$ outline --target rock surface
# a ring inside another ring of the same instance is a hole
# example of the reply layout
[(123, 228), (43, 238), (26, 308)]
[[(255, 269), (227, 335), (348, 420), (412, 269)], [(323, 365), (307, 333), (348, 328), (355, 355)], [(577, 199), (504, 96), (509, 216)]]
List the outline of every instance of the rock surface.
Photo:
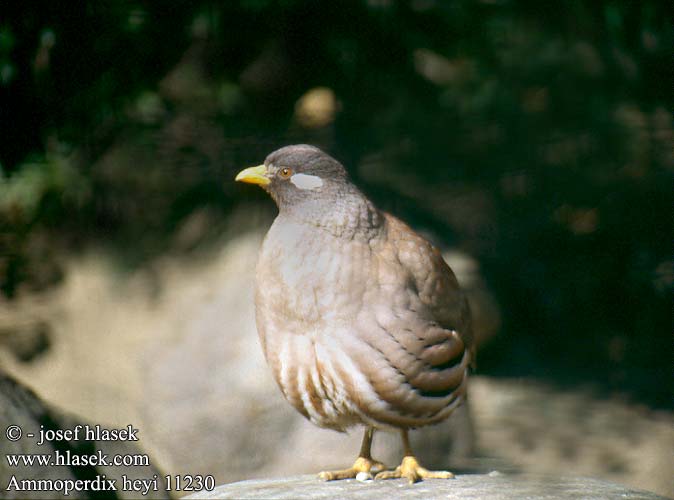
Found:
[(220, 486), (209, 492), (203, 491), (184, 498), (191, 499), (327, 499), (340, 498), (363, 499), (448, 499), (475, 500), (487, 498), (494, 500), (517, 500), (531, 498), (542, 500), (562, 499), (569, 500), (613, 499), (618, 498), (632, 500), (653, 500), (666, 498), (649, 492), (630, 489), (617, 484), (590, 478), (573, 478), (526, 475), (513, 475), (494, 472), (487, 474), (459, 475), (453, 480), (428, 480), (412, 485), (403, 480), (393, 480), (361, 482), (354, 480), (323, 482), (311, 475), (274, 479), (249, 480)]
[[(62, 496), (63, 489), (37, 491), (23, 485), (23, 480), (57, 483), (92, 480), (102, 476), (121, 486), (114, 491), (106, 491), (104, 497), (114, 499), (129, 499), (138, 497), (137, 491), (126, 491), (122, 488), (123, 476), (130, 480), (147, 479), (163, 475), (159, 469), (154, 467), (150, 458), (148, 466), (117, 466), (97, 464), (74, 465), (80, 461), (100, 453), (110, 460), (116, 455), (146, 457), (142, 450), (131, 441), (107, 441), (67, 440), (39, 441), (40, 430), (57, 433), (90, 423), (68, 415), (46, 404), (31, 391), (0, 371), (0, 498), (15, 499), (48, 499)], [(48, 455), (54, 460), (57, 453), (63, 457), (68, 455), (71, 465), (53, 466), (25, 465), (9, 466), (8, 455)], [(68, 492), (69, 499), (100, 497), (100, 492), (86, 490)], [(167, 491), (150, 491), (143, 498), (152, 499), (168, 499)], [(23, 435), (15, 440), (9, 439), (8, 432), (13, 428), (12, 436), (20, 428)], [(28, 433), (34, 434), (33, 438), (28, 437)]]

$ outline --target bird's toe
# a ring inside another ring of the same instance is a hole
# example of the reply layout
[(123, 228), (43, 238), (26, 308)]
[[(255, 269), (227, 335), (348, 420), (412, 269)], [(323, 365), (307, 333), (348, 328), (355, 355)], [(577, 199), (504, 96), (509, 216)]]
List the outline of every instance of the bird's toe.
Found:
[(383, 479), (404, 478), (408, 480), (409, 484), (415, 483), (424, 479), (429, 479), (433, 478), (442, 479), (451, 479), (455, 477), (454, 474), (448, 471), (431, 471), (421, 466), (414, 456), (405, 456), (403, 459), (402, 464), (392, 471), (385, 471), (378, 473), (375, 477), (375, 479)]
[(347, 469), (332, 471), (323, 471), (318, 474), (319, 479), (326, 481), (355, 478), (357, 477), (359, 473), (365, 473), (371, 475), (380, 471), (382, 471), (386, 468), (384, 464), (371, 458), (359, 457), (355, 462), (353, 466)]

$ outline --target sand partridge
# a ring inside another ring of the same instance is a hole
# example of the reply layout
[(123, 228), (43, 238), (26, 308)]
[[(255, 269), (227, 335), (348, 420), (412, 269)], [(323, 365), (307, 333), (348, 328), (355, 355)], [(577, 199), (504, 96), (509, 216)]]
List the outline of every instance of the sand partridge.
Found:
[[(424, 478), (451, 478), (451, 472), (426, 470), (418, 463), (409, 445), (408, 430), (445, 420), (465, 397), (468, 369), (473, 355), (469, 308), (454, 276), (436, 248), (395, 217), (376, 208), (350, 180), (342, 164), (319, 149), (305, 144), (284, 147), (268, 155), (263, 165), (244, 169), (235, 180), (259, 185), (271, 195), (280, 210), (264, 240), (256, 269), (256, 322), (264, 354), (284, 397), (303, 415), (318, 426), (342, 431), (357, 424), (366, 426), (360, 454), (353, 466), (344, 470), (321, 472), (318, 476), (326, 480), (351, 478), (362, 472), (380, 478), (406, 478), (412, 483)], [(391, 471), (372, 458), (370, 450), (375, 429), (400, 430), (405, 454), (400, 466)]]

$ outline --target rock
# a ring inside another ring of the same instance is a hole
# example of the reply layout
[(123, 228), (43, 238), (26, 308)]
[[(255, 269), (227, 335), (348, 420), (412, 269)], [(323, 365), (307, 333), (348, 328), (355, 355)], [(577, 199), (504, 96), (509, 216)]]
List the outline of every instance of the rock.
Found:
[(618, 484), (590, 478), (497, 474), (458, 475), (454, 480), (427, 480), (410, 486), (405, 480), (377, 480), (364, 483), (352, 480), (324, 482), (311, 475), (297, 476), (285, 478), (251, 480), (218, 486), (211, 492), (203, 491), (183, 498), (189, 499), (328, 499), (339, 498), (362, 499), (445, 499), (475, 500), (487, 498), (494, 500), (519, 500), (524, 498), (578, 500), (619, 498), (627, 500), (656, 500), (665, 498), (653, 493), (631, 489)]
[[(44, 403), (31, 391), (0, 371), (0, 470), (0, 489), (3, 498), (20, 499), (52, 498), (63, 495), (62, 485), (66, 482), (72, 484), (76, 481), (96, 481), (100, 485), (106, 485), (102, 478), (115, 481), (116, 491), (106, 491), (105, 498), (135, 498), (139, 493), (132, 491), (123, 491), (122, 475), (131, 480), (145, 478), (162, 477), (162, 473), (152, 465), (152, 459), (148, 457), (149, 466), (128, 466), (86, 465), (42, 466), (10, 465), (7, 457), (21, 454), (25, 456), (42, 455), (54, 460), (57, 453), (62, 457), (69, 456), (71, 464), (82, 457), (106, 455), (109, 460), (118, 455), (141, 457), (145, 453), (130, 441), (117, 441), (59, 440), (40, 442), (40, 429), (57, 432), (72, 429), (86, 423), (63, 413)], [(67, 498), (91, 498), (102, 493), (87, 487), (87, 491), (70, 491)], [(166, 491), (151, 491), (144, 498), (169, 498)], [(42, 481), (44, 491), (36, 491), (32, 485)], [(16, 440), (9, 439), (18, 436), (16, 432), (21, 432), (23, 436)], [(37, 482), (25, 485), (24, 480)], [(35, 434), (33, 438), (29, 437), (29, 433)]]
[[(654, 411), (617, 399), (604, 399), (584, 388), (564, 389), (540, 382), (523, 379), (489, 379), (482, 377), (473, 377), (470, 392), (471, 411), (476, 421), (478, 455), (487, 456), (510, 465), (520, 471), (545, 474), (561, 471), (571, 476), (593, 476), (670, 496), (674, 496), (674, 478), (672, 464), (672, 451), (674, 447), (674, 422), (671, 413)], [(502, 470), (502, 464), (494, 467)]]
[(35, 321), (28, 319), (7, 329), (2, 328), (2, 318), (0, 318), (0, 345), (13, 354), (15, 358), (21, 362), (30, 362), (34, 360), (49, 349), (50, 345), (50, 328), (48, 324), (40, 320)]

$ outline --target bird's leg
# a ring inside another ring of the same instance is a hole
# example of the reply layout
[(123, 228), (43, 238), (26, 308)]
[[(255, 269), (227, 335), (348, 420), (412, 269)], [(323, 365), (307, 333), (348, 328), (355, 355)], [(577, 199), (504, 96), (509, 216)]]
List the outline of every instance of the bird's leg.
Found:
[(355, 478), (359, 472), (364, 472), (370, 474), (384, 470), (385, 466), (380, 462), (371, 457), (371, 447), (374, 431), (374, 427), (368, 427), (365, 431), (359, 455), (352, 467), (347, 469), (334, 471), (324, 471), (319, 473), (319, 478), (327, 481), (332, 480)]
[(404, 456), (401, 465), (392, 471), (383, 471), (378, 473), (374, 479), (407, 478), (409, 483), (412, 484), (423, 479), (430, 478), (439, 478), (446, 479), (455, 478), (453, 473), (446, 471), (430, 471), (421, 466), (415, 457), (411, 449), (407, 429), (402, 429), (401, 432), (404, 449)]

